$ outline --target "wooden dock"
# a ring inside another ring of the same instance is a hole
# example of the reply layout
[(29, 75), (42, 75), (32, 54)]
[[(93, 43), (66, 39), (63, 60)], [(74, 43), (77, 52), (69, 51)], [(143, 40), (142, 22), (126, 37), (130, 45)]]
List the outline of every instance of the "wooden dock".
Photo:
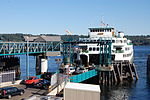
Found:
[(123, 81), (124, 80), (138, 80), (138, 76), (135, 65), (134, 64), (134, 63), (127, 62), (117, 61), (118, 62), (113, 62), (112, 65), (106, 66), (99, 66), (99, 71), (100, 71), (99, 75), (100, 83), (102, 85), (106, 84), (104, 85), (110, 85), (117, 84)]

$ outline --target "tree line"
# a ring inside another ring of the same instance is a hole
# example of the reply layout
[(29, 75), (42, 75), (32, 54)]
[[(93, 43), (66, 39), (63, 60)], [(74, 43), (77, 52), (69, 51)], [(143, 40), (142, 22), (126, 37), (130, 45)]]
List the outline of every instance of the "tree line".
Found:
[[(17, 33), (15, 34), (0, 34), (0, 41), (9, 41), (14, 42), (12, 41), (19, 42), (23, 42), (24, 40), (23, 36), (28, 36), (26, 35), (31, 36), (38, 36), (42, 35), (51, 36), (60, 36), (56, 34), (43, 34), (37, 35), (27, 34)], [(135, 44), (135, 46), (138, 45), (150, 45), (150, 35), (144, 35), (130, 36), (126, 35), (125, 37), (131, 40), (134, 46)], [(63, 42), (64, 41), (78, 41), (80, 37), (81, 38), (86, 38), (89, 36), (79, 35), (81, 36), (77, 35), (60, 35)]]

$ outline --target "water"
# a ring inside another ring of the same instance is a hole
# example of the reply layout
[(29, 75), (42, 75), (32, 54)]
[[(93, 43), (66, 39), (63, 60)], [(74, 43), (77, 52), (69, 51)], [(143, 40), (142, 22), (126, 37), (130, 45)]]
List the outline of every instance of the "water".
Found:
[[(147, 59), (147, 55), (150, 54), (150, 46), (135, 46), (134, 49), (134, 62), (137, 68), (137, 70), (139, 77), (139, 79), (136, 83), (135, 81), (128, 83), (130, 82), (125, 82), (125, 83), (118, 86), (117, 87), (105, 88), (102, 94), (102, 99), (100, 100), (125, 100), (122, 98), (127, 97), (128, 99), (129, 100), (150, 100), (150, 80), (148, 80), (146, 75)], [(48, 66), (48, 70), (53, 72), (56, 71), (57, 67), (57, 65), (55, 61), (56, 58), (62, 58), (60, 57), (49, 57)], [(22, 74), (21, 75), (22, 78), (25, 78), (26, 74), (26, 56), (24, 55), (20, 55), (21, 69)], [(35, 74), (35, 57), (31, 56), (30, 57), (30, 64), (29, 62), (30, 68), (30, 76), (36, 75)]]
[(103, 100), (126, 100), (123, 98), (127, 98), (127, 100), (150, 100), (150, 80), (148, 80), (146, 72), (147, 72), (147, 58), (148, 56), (146, 55), (150, 54), (150, 46), (135, 46), (134, 49), (134, 62), (136, 66), (139, 78), (139, 80), (137, 81), (130, 82), (126, 82), (122, 84), (118, 85), (120, 86), (114, 87), (108, 88), (108, 87), (103, 88), (102, 99)]

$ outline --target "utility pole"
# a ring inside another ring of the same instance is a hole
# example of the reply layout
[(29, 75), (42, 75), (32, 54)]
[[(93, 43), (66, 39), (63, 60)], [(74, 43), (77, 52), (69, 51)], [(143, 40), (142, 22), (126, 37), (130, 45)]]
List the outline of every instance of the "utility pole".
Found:
[(27, 35), (27, 42), (26, 55), (26, 77), (28, 80), (29, 76), (29, 39), (28, 41), (29, 37)]
[(59, 68), (61, 61), (61, 59), (55, 59), (57, 66), (58, 64), (57, 69), (57, 95), (59, 92), (59, 82), (60, 84), (59, 75)]

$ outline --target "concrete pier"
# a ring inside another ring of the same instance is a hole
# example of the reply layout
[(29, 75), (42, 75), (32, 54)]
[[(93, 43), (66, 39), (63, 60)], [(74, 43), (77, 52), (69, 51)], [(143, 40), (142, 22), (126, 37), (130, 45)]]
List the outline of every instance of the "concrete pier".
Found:
[(150, 54), (148, 55), (147, 64), (147, 74), (149, 78), (150, 76)]

